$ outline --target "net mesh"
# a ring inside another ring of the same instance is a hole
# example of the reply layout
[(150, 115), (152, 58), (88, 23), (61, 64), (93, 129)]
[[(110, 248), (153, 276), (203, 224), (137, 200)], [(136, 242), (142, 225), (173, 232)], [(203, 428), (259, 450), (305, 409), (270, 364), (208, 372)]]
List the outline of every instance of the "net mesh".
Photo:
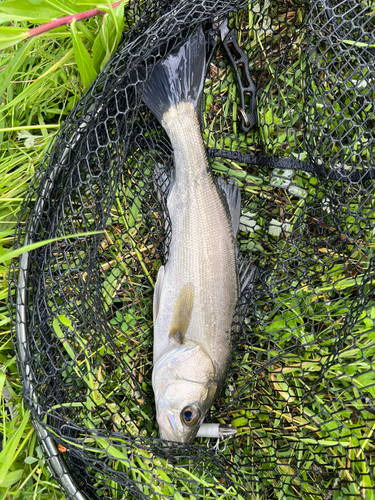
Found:
[[(194, 0), (187, 2), (157, 0), (132, 2), (124, 11), (129, 28), (117, 53), (68, 117), (39, 172), (32, 181), (20, 215), (16, 246), (24, 240), (26, 223), (28, 243), (58, 237), (65, 238), (31, 252), (12, 264), (17, 300), (11, 298), (25, 398), (53, 474), (69, 499), (160, 498), (325, 499), (371, 499), (375, 494), (375, 408), (373, 250), (375, 243), (375, 190), (372, 179), (375, 154), (374, 96), (375, 12), (374, 2), (273, 0), (239, 2)], [(202, 113), (202, 135), (214, 174), (234, 179), (241, 188), (242, 206), (238, 243), (244, 259), (258, 270), (252, 289), (240, 298), (243, 321), (226, 384), (205, 420), (235, 425), (237, 435), (217, 445), (214, 440), (198, 439), (194, 444), (169, 446), (159, 439), (151, 381), (153, 340), (152, 299), (157, 270), (168, 258), (169, 227), (164, 216), (166, 186), (159, 186), (165, 196), (158, 202), (152, 177), (156, 163), (173, 166), (173, 153), (166, 133), (141, 101), (140, 83), (132, 75), (140, 65), (148, 71), (198, 26), (204, 26), (212, 55), (207, 67)], [(226, 19), (233, 42), (224, 45), (215, 29), (219, 19)], [(249, 116), (255, 95), (248, 87), (256, 89), (256, 124), (249, 128)], [(67, 238), (67, 236), (93, 231), (102, 233)]]

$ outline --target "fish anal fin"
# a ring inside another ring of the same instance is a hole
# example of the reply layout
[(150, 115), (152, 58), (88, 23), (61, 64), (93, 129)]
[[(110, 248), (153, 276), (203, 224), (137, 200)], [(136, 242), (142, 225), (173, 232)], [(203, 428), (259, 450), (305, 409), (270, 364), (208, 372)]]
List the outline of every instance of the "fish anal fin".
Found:
[(166, 193), (170, 192), (169, 191), (170, 185), (170, 175), (169, 177), (165, 168), (162, 164), (157, 162), (154, 169), (153, 176), (153, 182), (155, 191), (156, 191), (159, 202), (166, 198)]
[(156, 162), (153, 174), (153, 182), (155, 191), (156, 191), (159, 202), (163, 202), (167, 199), (174, 184), (175, 179), (175, 175), (174, 168), (169, 169), (160, 163)]
[(155, 284), (153, 302), (153, 323), (155, 324), (159, 310), (161, 295), (163, 282), (165, 273), (165, 269), (163, 265), (159, 269), (156, 282)]
[(250, 261), (244, 261), (240, 263), (238, 269), (238, 273), (240, 285), (240, 290), (242, 294), (246, 290), (251, 290), (254, 286), (259, 274), (258, 268)]
[(185, 284), (182, 288), (175, 303), (172, 314), (169, 331), (169, 337), (179, 344), (183, 344), (185, 341), (185, 335), (189, 325), (194, 301), (194, 290), (192, 284)]
[(236, 237), (238, 232), (240, 220), (241, 210), (241, 196), (239, 188), (237, 182), (230, 179), (226, 180), (225, 181), (222, 177), (218, 177), (217, 184), (224, 196), (229, 210), (234, 236)]

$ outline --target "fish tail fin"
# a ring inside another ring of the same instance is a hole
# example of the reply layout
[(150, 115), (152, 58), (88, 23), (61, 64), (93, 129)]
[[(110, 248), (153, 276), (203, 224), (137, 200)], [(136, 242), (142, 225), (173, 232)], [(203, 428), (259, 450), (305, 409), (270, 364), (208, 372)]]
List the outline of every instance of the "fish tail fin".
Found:
[(205, 77), (206, 50), (205, 43), (205, 37), (201, 27), (193, 32), (187, 40), (181, 45), (177, 47), (164, 59), (157, 63), (149, 79), (145, 84), (143, 90), (143, 100), (148, 107), (161, 123), (163, 115), (172, 107), (176, 105), (180, 102), (191, 102), (197, 108), (203, 89)]

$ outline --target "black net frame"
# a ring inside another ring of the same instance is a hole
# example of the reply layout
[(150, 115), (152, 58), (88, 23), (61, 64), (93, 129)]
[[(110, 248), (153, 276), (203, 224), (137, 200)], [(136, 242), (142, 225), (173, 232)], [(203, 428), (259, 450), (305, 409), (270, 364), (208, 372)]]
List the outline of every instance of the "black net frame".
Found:
[[(374, 337), (373, 255), (375, 214), (373, 177), (374, 149), (374, 8), (371, 2), (301, 1), (232, 2), (196, 1), (153, 1), (131, 3), (123, 14), (131, 27), (114, 57), (68, 117), (31, 185), (20, 215), (15, 245), (97, 230), (103, 233), (63, 239), (24, 255), (12, 265), (12, 283), (18, 293), (11, 301), (24, 396), (52, 473), (69, 498), (201, 498), (312, 499), (371, 498), (374, 494)], [(158, 438), (151, 382), (152, 358), (152, 293), (158, 267), (168, 258), (169, 230), (165, 231), (165, 203), (157, 201), (152, 172), (157, 161), (172, 169), (172, 151), (166, 134), (141, 101), (140, 82), (134, 79), (134, 70), (141, 67), (144, 75), (197, 27), (203, 25), (211, 52), (202, 107), (202, 135), (214, 173), (237, 180), (242, 192), (242, 215), (238, 243), (243, 258), (257, 268), (257, 278), (250, 292), (241, 297), (242, 332), (234, 347), (232, 366), (223, 392), (210, 411), (208, 421), (234, 424), (239, 433), (217, 448), (208, 438), (190, 445), (166, 446)], [(246, 106), (254, 102), (254, 94), (240, 95), (245, 86), (256, 88), (256, 125), (249, 128)], [(219, 38), (218, 22), (226, 17), (234, 42), (226, 46)], [(246, 75), (246, 66), (233, 67), (233, 61), (248, 61), (251, 83)]]

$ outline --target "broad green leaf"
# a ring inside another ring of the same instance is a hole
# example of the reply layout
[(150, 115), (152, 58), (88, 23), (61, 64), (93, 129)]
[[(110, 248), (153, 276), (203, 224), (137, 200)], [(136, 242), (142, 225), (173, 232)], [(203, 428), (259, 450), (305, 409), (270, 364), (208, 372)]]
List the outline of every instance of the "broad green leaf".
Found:
[(104, 15), (99, 35), (100, 39), (105, 53), (100, 65), (100, 70), (102, 71), (108, 62), (110, 58), (112, 53), (111, 49), (114, 43), (114, 24), (112, 20), (108, 14)]
[(75, 21), (71, 25), (71, 29), (74, 53), (77, 65), (82, 81), (84, 88), (87, 89), (97, 76), (97, 73), (93, 65), (93, 61), (79, 37), (75, 25)]
[(91, 42), (91, 46), (94, 42), (96, 37), (95, 36), (92, 32), (86, 25), (83, 21), (77, 21), (76, 24), (77, 28), (81, 31), (86, 38), (87, 40)]
[(24, 459), (24, 463), (25, 463), (30, 465), (38, 461), (38, 458), (30, 456), (29, 456)]
[(0, 27), (0, 50), (7, 48), (18, 43), (26, 38), (27, 38), (28, 30), (24, 28), (8, 27)]
[(85, 7), (85, 11), (87, 8), (87, 10), (95, 8), (98, 8), (98, 4), (96, 3), (91, 0), (77, 0), (73, 3), (78, 6), (80, 6), (81, 5)]
[(124, 9), (125, 5), (129, 3), (129, 0), (123, 0), (119, 6), (114, 9), (113, 10), (113, 14), (116, 24), (117, 28), (116, 37), (116, 43), (117, 41), (116, 47), (116, 49), (121, 40), (124, 27)]
[(58, 318), (63, 325), (68, 327), (72, 330), (73, 330), (71, 321), (70, 320), (70, 319), (63, 315), (58, 315)]
[(99, 34), (105, 54), (100, 65), (100, 70), (103, 70), (115, 51), (121, 39), (124, 22), (124, 6), (129, 0), (123, 0), (119, 6), (114, 9), (107, 5), (98, 5), (99, 9), (108, 13), (104, 16), (101, 29)]
[[(0, 130), (4, 128), (4, 119), (3, 114), (0, 110)], [(2, 143), (3, 139), (4, 132), (2, 131), (0, 131), (0, 144)], [(1, 234), (4, 232), (0, 232), (0, 238), (2, 237)]]
[(81, 11), (81, 9), (77, 9), (75, 5), (67, 0), (61, 0), (63, 1), (55, 0), (48, 0), (48, 4), (53, 6), (60, 14), (59, 17), (64, 16), (71, 15), (73, 14)]
[(8, 488), (13, 485), (17, 483), (21, 478), (23, 474), (24, 470), (22, 469), (18, 469), (18, 470), (10, 472), (8, 472), (6, 478), (0, 483), (0, 487), (3, 488)]
[(343, 39), (342, 42), (346, 44), (355, 46), (360, 47), (371, 47), (371, 48), (375, 47), (375, 44), (370, 44), (362, 42), (360, 42), (352, 40), (347, 40)]
[(6, 377), (5, 373), (0, 373), (0, 397), (2, 394), (3, 388), (5, 383)]
[(69, 355), (73, 361), (76, 359), (76, 355), (74, 351), (71, 347), (69, 343), (66, 341), (64, 333), (61, 329), (57, 318), (54, 318), (53, 323), (53, 328), (58, 338), (62, 340), (63, 341), (64, 347)]
[(0, 454), (0, 462), (2, 462), (0, 469), (0, 486), (4, 487), (4, 481), (10, 476), (9, 468), (11, 464), (18, 445), (22, 437), (24, 430), (26, 426), (29, 421), (29, 410), (24, 415), (21, 423), (19, 427), (15, 433), (8, 439), (3, 449)]
[(92, 47), (93, 61), (94, 67), (98, 74), (99, 73), (101, 69), (101, 64), (105, 56), (106, 52), (103, 46), (103, 44), (100, 36), (98, 35), (95, 39), (95, 40)]
[(61, 10), (53, 8), (48, 1), (43, 1), (37, 4), (34, 3), (27, 0), (7, 0), (0, 3), (0, 22), (9, 21), (36, 21), (41, 23), (51, 21), (51, 20), (62, 16)]
[(105, 450), (108, 455), (109, 456), (119, 460), (123, 460), (125, 464), (128, 460), (128, 456), (118, 448), (109, 444), (109, 443), (106, 439), (100, 438), (96, 438), (95, 441)]
[(95, 3), (85, 4), (76, 3), (66, 0), (42, 0), (38, 2), (34, 2), (33, 0), (6, 0), (0, 3), (0, 22), (13, 21), (35, 21), (39, 23), (47, 22), (57, 18), (66, 16), (86, 11), (96, 7)]
[(9, 14), (1, 12), (1, 6), (0, 8), (0, 24), (7, 23), (5, 22), (23, 21), (27, 21), (29, 20), (25, 17), (27, 16), (18, 16), (13, 14)]
[(2, 97), (3, 93), (6, 89), (10, 81), (14, 79), (14, 76), (25, 59), (30, 51), (35, 40), (34, 38), (27, 41), (18, 49), (12, 59), (0, 73), (0, 98)]

